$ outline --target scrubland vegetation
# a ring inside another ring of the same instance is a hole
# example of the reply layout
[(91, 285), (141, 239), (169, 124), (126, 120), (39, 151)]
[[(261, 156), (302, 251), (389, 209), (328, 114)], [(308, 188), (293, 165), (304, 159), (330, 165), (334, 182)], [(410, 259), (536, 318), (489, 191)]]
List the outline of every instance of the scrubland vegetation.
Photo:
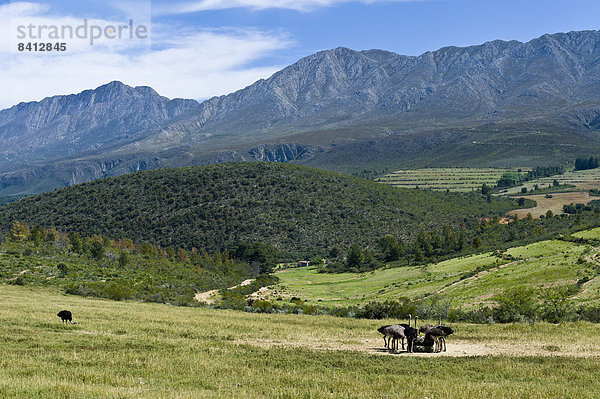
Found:
[(327, 254), (333, 246), (348, 248), (353, 244), (368, 246), (387, 233), (406, 240), (413, 240), (420, 231), (439, 230), (446, 224), (457, 228), (462, 221), (502, 215), (507, 211), (519, 207), (517, 201), (504, 198), (486, 198), (477, 193), (459, 193), (429, 192), (396, 188), (341, 174), (288, 164), (264, 163), (238, 163), (149, 171), (91, 182), (24, 199), (0, 208), (0, 225), (6, 232), (15, 220), (85, 235), (101, 234), (115, 239), (128, 238), (136, 242), (149, 242), (164, 247), (203, 248), (212, 253), (245, 242), (262, 242), (276, 247), (282, 256), (290, 260)]

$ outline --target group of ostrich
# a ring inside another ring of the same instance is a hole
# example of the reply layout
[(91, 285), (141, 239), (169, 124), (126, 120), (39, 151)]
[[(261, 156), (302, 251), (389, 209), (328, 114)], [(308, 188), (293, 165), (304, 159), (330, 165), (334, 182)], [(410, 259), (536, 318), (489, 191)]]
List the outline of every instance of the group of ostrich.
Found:
[[(441, 317), (437, 326), (427, 324), (417, 328), (418, 315), (414, 318), (414, 327), (412, 327), (412, 315), (409, 314), (409, 324), (384, 325), (377, 330), (384, 336), (384, 346), (393, 353), (398, 351), (398, 340), (402, 345), (402, 351), (405, 347), (404, 341), (406, 338), (408, 352), (436, 352), (446, 351), (446, 345), (445, 338), (454, 332), (452, 328), (442, 325)], [(419, 335), (424, 333), (424, 336)]]

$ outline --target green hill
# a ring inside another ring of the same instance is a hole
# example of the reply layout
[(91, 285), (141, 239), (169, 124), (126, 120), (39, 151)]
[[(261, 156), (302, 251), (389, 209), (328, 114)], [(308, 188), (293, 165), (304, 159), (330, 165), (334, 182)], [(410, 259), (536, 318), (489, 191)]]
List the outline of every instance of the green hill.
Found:
[[(504, 251), (489, 252), (455, 258), (436, 263), (406, 267), (392, 267), (367, 273), (319, 273), (318, 267), (311, 266), (282, 270), (276, 273), (279, 283), (260, 293), (261, 299), (273, 301), (300, 298), (306, 304), (333, 306), (365, 305), (370, 302), (408, 298), (418, 304), (417, 314), (430, 316), (438, 314), (448, 315), (453, 310), (476, 310), (487, 306), (496, 307), (498, 296), (507, 290), (532, 290), (538, 305), (567, 305), (573, 309), (579, 308), (580, 317), (588, 306), (597, 308), (600, 301), (600, 264), (597, 246), (600, 228), (574, 233), (572, 241), (550, 240), (509, 248)], [(547, 294), (563, 289), (564, 295), (560, 300)], [(538, 315), (543, 318), (543, 308)]]
[(212, 251), (233, 246), (241, 242), (265, 242), (278, 248), (284, 256), (295, 257), (324, 253), (336, 245), (346, 248), (352, 244), (369, 245), (387, 233), (410, 240), (421, 230), (441, 229), (444, 224), (457, 225), (466, 220), (501, 214), (517, 206), (514, 200), (495, 198), (488, 201), (476, 193), (446, 193), (395, 188), (358, 178), (322, 170), (281, 163), (231, 163), (216, 165), (147, 171), (87, 183), (24, 199), (0, 208), (0, 225), (6, 232), (15, 220), (46, 227), (53, 226), (64, 231), (76, 231), (86, 235), (103, 234), (113, 238), (128, 237), (137, 242), (147, 241), (165, 247), (203, 248)]

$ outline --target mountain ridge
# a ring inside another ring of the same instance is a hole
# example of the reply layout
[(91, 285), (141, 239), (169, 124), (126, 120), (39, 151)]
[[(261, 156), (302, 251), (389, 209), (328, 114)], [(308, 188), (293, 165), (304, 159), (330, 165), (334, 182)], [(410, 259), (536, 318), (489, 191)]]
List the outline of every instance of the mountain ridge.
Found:
[[(580, 31), (545, 35), (527, 42), (496, 40), (469, 47), (448, 46), (416, 56), (406, 56), (383, 50), (353, 50), (342, 47), (309, 55), (269, 77), (230, 94), (211, 98), (201, 103), (190, 100), (166, 100), (149, 87), (134, 88), (115, 82), (111, 84), (126, 94), (124, 103), (117, 95), (112, 107), (130, 110), (131, 114), (118, 115), (100, 127), (111, 131), (96, 141), (70, 142), (66, 149), (62, 140), (60, 154), (61, 176), (81, 165), (120, 164), (122, 169), (98, 173), (79, 172), (76, 179), (62, 180), (61, 186), (136, 170), (142, 159), (149, 168), (253, 160), (278, 160), (348, 172), (366, 168), (464, 165), (491, 166), (529, 166), (563, 162), (591, 151), (600, 151), (600, 31)], [(11, 194), (24, 193), (34, 182), (21, 178), (20, 186), (11, 186), (15, 173), (34, 177), (39, 182), (58, 175), (45, 169), (55, 147), (45, 145), (38, 136), (37, 148), (9, 159), (5, 145), (3, 170), (12, 174), (0, 174), (0, 187), (9, 188)], [(0, 112), (0, 140), (6, 136), (5, 110)], [(83, 120), (89, 134), (96, 126), (93, 121)], [(28, 167), (17, 168), (13, 165), (24, 158)], [(146, 110), (151, 117), (136, 118), (140, 110)], [(133, 101), (141, 94), (147, 101)]]

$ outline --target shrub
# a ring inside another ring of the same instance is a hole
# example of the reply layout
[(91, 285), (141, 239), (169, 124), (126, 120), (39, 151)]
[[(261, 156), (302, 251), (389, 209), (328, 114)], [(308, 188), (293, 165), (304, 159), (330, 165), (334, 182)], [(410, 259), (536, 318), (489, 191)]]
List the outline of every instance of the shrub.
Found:
[(494, 319), (501, 322), (514, 322), (527, 320), (531, 321), (535, 319), (536, 313), (536, 303), (535, 290), (527, 287), (514, 287), (506, 290), (502, 293), (495, 296), (494, 299), (498, 303), (498, 307), (494, 309)]

